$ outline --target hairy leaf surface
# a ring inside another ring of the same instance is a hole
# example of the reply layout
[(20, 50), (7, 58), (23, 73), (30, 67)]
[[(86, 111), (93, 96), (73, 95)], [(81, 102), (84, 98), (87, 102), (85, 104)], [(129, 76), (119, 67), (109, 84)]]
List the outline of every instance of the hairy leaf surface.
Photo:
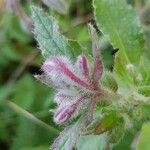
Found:
[(94, 0), (95, 17), (96, 17), (97, 24), (99, 28), (105, 35), (109, 40), (114, 47), (115, 48), (119, 48), (119, 56), (117, 57), (120, 57), (124, 63), (131, 63), (138, 64), (140, 59), (140, 57), (143, 53), (144, 49), (144, 39), (143, 34), (139, 25), (139, 21), (133, 9), (127, 4), (125, 0)]
[(38, 42), (39, 46), (40, 50), (41, 48), (42, 53), (44, 56), (55, 55), (68, 55), (72, 57), (73, 53), (73, 49), (69, 46), (68, 41), (64, 36), (59, 33), (58, 29), (59, 29), (57, 21), (53, 18), (55, 17), (50, 16), (47, 14), (41, 9), (37, 7), (33, 6), (32, 9), (32, 17), (34, 24), (34, 33)]

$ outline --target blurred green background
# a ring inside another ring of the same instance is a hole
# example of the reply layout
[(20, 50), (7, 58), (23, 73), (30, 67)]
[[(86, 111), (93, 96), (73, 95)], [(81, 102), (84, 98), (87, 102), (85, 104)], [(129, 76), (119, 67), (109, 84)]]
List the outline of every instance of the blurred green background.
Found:
[[(54, 16), (59, 22), (61, 32), (69, 38), (79, 41), (81, 45), (88, 49), (90, 54), (91, 46), (88, 34), (87, 23), (90, 21), (95, 24), (93, 15), (92, 0), (49, 0), (45, 1), (39, 0), (0, 0), (0, 150), (47, 150), (54, 139), (59, 133), (61, 131), (61, 127), (56, 125), (53, 121), (53, 110), (55, 107), (53, 100), (54, 90), (47, 87), (34, 79), (33, 75), (41, 73), (40, 67), (42, 63), (43, 59), (40, 54), (37, 43), (32, 32), (32, 24), (30, 8), (31, 4), (39, 6), (46, 10), (50, 14)], [(150, 0), (127, 0), (135, 9), (140, 18), (145, 35), (147, 48), (150, 48)], [(108, 43), (98, 30), (100, 37), (100, 46), (102, 50), (102, 55), (105, 66), (108, 70), (113, 70), (113, 60), (115, 51)], [(137, 132), (133, 131), (125, 135), (126, 141), (122, 140), (121, 144), (116, 149), (124, 150), (135, 149)], [(144, 150), (149, 150), (150, 146), (146, 145), (150, 138), (150, 125), (147, 124), (143, 126), (140, 138), (139, 149)], [(148, 52), (149, 57), (150, 59), (150, 52)]]

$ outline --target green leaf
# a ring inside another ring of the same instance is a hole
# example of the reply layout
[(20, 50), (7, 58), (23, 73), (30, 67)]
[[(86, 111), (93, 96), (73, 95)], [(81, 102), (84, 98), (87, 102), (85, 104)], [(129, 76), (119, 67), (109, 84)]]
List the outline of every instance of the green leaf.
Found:
[(123, 138), (125, 131), (125, 123), (123, 119), (121, 118), (120, 117), (117, 121), (117, 123), (116, 127), (112, 130), (110, 134), (111, 134), (110, 137), (110, 143), (114, 144), (118, 144)]
[(143, 34), (141, 31), (137, 17), (133, 9), (128, 5), (127, 4), (125, 0), (94, 0), (94, 7), (97, 24), (100, 29), (110, 41), (114, 48), (119, 48), (119, 56), (121, 60), (122, 61), (126, 64), (130, 63), (137, 64), (139, 63), (140, 57), (143, 53), (144, 49), (144, 41)]
[(5, 30), (5, 28), (8, 33), (8, 37), (11, 38), (18, 40), (18, 41), (23, 43), (27, 43), (31, 41), (31, 36), (23, 31), (19, 22), (19, 18), (13, 14), (8, 12), (7, 12), (3, 14), (3, 18), (2, 18), (4, 22), (5, 27), (4, 25), (3, 29)]
[[(19, 117), (18, 122), (18, 126), (16, 126), (16, 135), (13, 141), (11, 148), (11, 150), (18, 150), (22, 149), (26, 150), (31, 149), (28, 147), (31, 147), (37, 145), (37, 146), (40, 145), (44, 145), (49, 143), (50, 137), (51, 136), (53, 136), (54, 139), (54, 137), (50, 131), (49, 133), (49, 131), (37, 126), (37, 125), (34, 124), (29, 120), (25, 118), (21, 117)], [(48, 145), (47, 148), (48, 150)], [(28, 130), (29, 132), (27, 132)], [(28, 133), (30, 132), (30, 134)], [(26, 148), (27, 146), (28, 148)]]
[(92, 135), (84, 136), (80, 138), (77, 144), (77, 149), (80, 150), (93, 150), (91, 149), (96, 150), (104, 150), (106, 146), (107, 142), (107, 135), (105, 134), (101, 134), (103, 135)]
[(19, 55), (12, 46), (10, 42), (9, 44), (8, 40), (7, 43), (4, 44), (1, 50), (2, 55), (3, 53), (3, 58), (9, 62), (10, 60), (14, 60), (15, 61), (20, 59), (20, 56)]
[(141, 112), (139, 116), (140, 119), (141, 117), (141, 121), (142, 119), (144, 123), (145, 122), (147, 118), (149, 121), (150, 117), (150, 114), (149, 116), (150, 112), (150, 104), (144, 104), (146, 105), (139, 106), (139, 111)]
[(115, 92), (117, 91), (118, 87), (116, 80), (114, 78), (112, 73), (108, 71), (104, 71), (102, 78), (102, 84), (103, 86), (108, 88), (109, 89), (110, 89)]
[(142, 128), (142, 130), (140, 134), (139, 140), (138, 141), (137, 150), (149, 150), (150, 149), (150, 145), (149, 141), (150, 137), (150, 124), (148, 123), (146, 124), (144, 124)]
[(0, 90), (0, 103), (6, 100), (10, 94), (12, 94), (14, 90), (14, 85), (13, 84), (9, 84), (2, 87), (1, 85)]
[(44, 56), (55, 55), (68, 55), (72, 57), (73, 57), (73, 49), (69, 46), (68, 41), (64, 36), (59, 33), (58, 28), (59, 28), (58, 25), (57, 21), (51, 16), (49, 16), (41, 9), (37, 7), (33, 6), (32, 9), (32, 17), (34, 24), (34, 33), (39, 44), (40, 50), (41, 48), (42, 53)]
[(118, 120), (116, 113), (114, 112), (111, 113), (102, 118), (100, 121), (97, 125), (94, 131), (94, 134), (97, 134), (95, 135), (100, 134), (104, 132), (108, 131), (114, 127), (115, 127), (117, 123), (117, 118)]
[(82, 117), (78, 119), (77, 122), (76, 122), (73, 124), (69, 126), (62, 131), (58, 137), (57, 137), (52, 145), (52, 149), (55, 149), (53, 148), (57, 147), (57, 150), (67, 150), (65, 149), (69, 150), (74, 148), (78, 139), (80, 136), (81, 132), (85, 126), (85, 121), (84, 117)]
[(71, 47), (74, 51), (74, 55), (77, 56), (81, 54), (83, 52), (85, 55), (86, 53), (86, 49), (79, 44), (76, 40), (70, 40), (69, 38), (68, 42)]
[(33, 80), (33, 76), (32, 78), (31, 76), (27, 74), (28, 75), (24, 75), (17, 83), (15, 87), (15, 89), (13, 97), (14, 102), (18, 104), (22, 107), (26, 109), (29, 109), (31, 106), (35, 98), (35, 88)]
[(138, 92), (143, 95), (146, 96), (150, 96), (150, 85), (146, 85), (148, 86), (143, 86), (139, 88)]
[(22, 148), (19, 150), (47, 150), (48, 149), (48, 145), (42, 145), (34, 147), (28, 147)]
[(124, 135), (125, 123), (123, 118), (116, 113), (118, 112), (108, 110), (111, 111), (105, 115), (101, 118), (99, 118), (99, 120), (92, 131), (94, 131), (95, 136), (96, 135), (100, 134), (100, 135), (107, 132), (109, 135), (109, 143), (115, 144), (119, 142), (123, 136)]
[(131, 150), (131, 145), (135, 136), (135, 134), (138, 132), (132, 131), (127, 131), (123, 133), (125, 134), (123, 138), (121, 137), (120, 136), (121, 139), (119, 143), (115, 145), (114, 144), (113, 150)]
[(149, 68), (150, 61), (149, 56), (146, 52), (142, 57), (140, 67), (140, 71), (142, 75), (143, 79), (142, 85), (145, 85), (143, 86), (148, 85), (149, 85), (150, 81), (150, 66)]

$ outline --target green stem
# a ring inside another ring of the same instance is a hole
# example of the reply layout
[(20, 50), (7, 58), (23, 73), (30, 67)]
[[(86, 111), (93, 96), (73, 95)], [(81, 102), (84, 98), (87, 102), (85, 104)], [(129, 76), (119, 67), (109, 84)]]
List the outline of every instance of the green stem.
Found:
[(13, 102), (12, 102), (8, 100), (6, 101), (6, 105), (12, 109), (19, 114), (25, 117), (30, 120), (34, 123), (50, 131), (51, 132), (52, 132), (57, 135), (59, 134), (59, 130), (58, 130), (55, 128), (49, 125), (35, 117), (35, 116), (22, 108)]

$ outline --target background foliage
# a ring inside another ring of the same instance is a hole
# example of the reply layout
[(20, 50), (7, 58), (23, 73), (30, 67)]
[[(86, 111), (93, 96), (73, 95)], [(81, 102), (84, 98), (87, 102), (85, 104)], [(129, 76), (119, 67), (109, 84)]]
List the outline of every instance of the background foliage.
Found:
[[(61, 128), (53, 123), (52, 114), (53, 116), (53, 111), (48, 111), (55, 108), (55, 104), (53, 102), (53, 90), (40, 83), (34, 79), (33, 75), (40, 73), (40, 69), (39, 65), (43, 62), (32, 33), (26, 30), (20, 20), (21, 20), (15, 12), (8, 9), (2, 0), (0, 2), (0, 149), (5, 150), (9, 149), (12, 150), (46, 150), (61, 130)], [(70, 47), (63, 46), (68, 51), (72, 49), (71, 44), (75, 44), (78, 50), (74, 55), (80, 54), (80, 44), (90, 52), (91, 46), (86, 25), (89, 20), (94, 23), (92, 1), (82, 0), (76, 0), (64, 1), (63, 5), (59, 5), (59, 0), (55, 1), (58, 5), (49, 5), (40, 1), (20, 1), (21, 6), (27, 15), (31, 17), (30, 5), (34, 3), (36, 5), (42, 7), (50, 14), (54, 16), (59, 21), (60, 31), (70, 39), (76, 40), (80, 42), (79, 46), (76, 42), (69, 40)], [(114, 149), (120, 149), (125, 150), (137, 147), (140, 150), (150, 150), (149, 139), (150, 126), (148, 123), (143, 125), (141, 130), (139, 129), (140, 123), (131, 131), (127, 131), (124, 138), (119, 145), (117, 145)], [(127, 0), (133, 6), (137, 14), (140, 18), (145, 35), (147, 49), (150, 49), (150, 2), (147, 0)], [(113, 67), (114, 59), (114, 54), (117, 50), (112, 48), (112, 47), (98, 30), (100, 38), (100, 46), (102, 50), (102, 55), (105, 67), (111, 71)], [(82, 150), (91, 150), (95, 145), (94, 149), (99, 149), (101, 140), (101, 145), (106, 143), (100, 137), (89, 137), (87, 138), (82, 138), (77, 145), (78, 148)], [(130, 49), (135, 50), (130, 56), (133, 56), (136, 63), (136, 57), (141, 54), (136, 52), (136, 50), (134, 44)], [(150, 57), (150, 51), (147, 50), (146, 54), (149, 59)], [(111, 28), (113, 27), (106, 24), (105, 28)], [(47, 43), (48, 48), (53, 46), (49, 43)], [(104, 18), (104, 23), (109, 18)], [(113, 8), (107, 12), (114, 11)], [(90, 139), (93, 138), (92, 145)], [(115, 45), (115, 41), (113, 41), (113, 45), (117, 46)], [(119, 31), (122, 33), (127, 31)], [(65, 46), (65, 38), (63, 41)], [(117, 19), (117, 15), (114, 19)], [(39, 45), (40, 48), (43, 45)], [(36, 37), (40, 40), (40, 38)]]

